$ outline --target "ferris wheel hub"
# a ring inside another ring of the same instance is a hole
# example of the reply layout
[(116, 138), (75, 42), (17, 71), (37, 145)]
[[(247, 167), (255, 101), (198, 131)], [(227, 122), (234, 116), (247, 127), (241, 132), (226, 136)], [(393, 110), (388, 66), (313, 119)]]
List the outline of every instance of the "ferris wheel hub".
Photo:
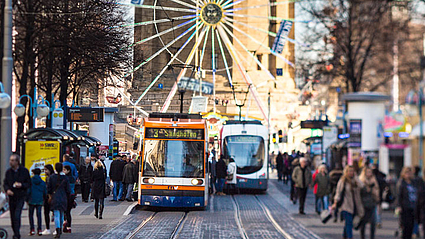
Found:
[(207, 3), (201, 10), (201, 18), (204, 23), (208, 25), (215, 25), (220, 22), (223, 18), (224, 17), (223, 10), (221, 6), (215, 3)]

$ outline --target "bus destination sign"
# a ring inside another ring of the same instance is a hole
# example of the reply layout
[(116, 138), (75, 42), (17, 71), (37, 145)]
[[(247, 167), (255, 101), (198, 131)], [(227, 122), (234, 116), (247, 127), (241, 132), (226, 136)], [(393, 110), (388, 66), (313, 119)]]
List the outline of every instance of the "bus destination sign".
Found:
[(69, 122), (103, 122), (104, 120), (104, 108), (99, 108), (81, 107), (69, 107), (68, 110), (67, 118)]
[(202, 129), (189, 129), (169, 128), (146, 128), (145, 132), (145, 138), (169, 139), (184, 139), (203, 140), (204, 138), (204, 130)]

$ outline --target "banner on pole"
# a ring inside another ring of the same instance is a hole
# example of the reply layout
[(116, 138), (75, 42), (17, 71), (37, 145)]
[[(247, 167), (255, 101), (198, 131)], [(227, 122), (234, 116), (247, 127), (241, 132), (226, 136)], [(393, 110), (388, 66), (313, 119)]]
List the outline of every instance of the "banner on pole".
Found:
[(291, 30), (293, 23), (292, 21), (285, 20), (281, 21), (281, 22), (279, 30), (275, 38), (272, 48), (273, 51), (278, 53), (281, 54), (283, 50), (285, 44), (287, 40), (286, 38), (287, 38)]

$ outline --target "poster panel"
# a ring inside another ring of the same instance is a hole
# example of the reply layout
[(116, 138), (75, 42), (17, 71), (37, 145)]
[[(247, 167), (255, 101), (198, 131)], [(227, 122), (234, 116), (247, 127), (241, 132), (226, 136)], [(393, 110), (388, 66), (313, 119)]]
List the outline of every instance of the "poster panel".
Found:
[(42, 171), (41, 176), (43, 180), (45, 180), (44, 165), (50, 164), (54, 167), (55, 163), (60, 162), (60, 143), (57, 141), (27, 141), (25, 144), (25, 166), (30, 172), (31, 176), (33, 175), (31, 171), (36, 168), (40, 168)]

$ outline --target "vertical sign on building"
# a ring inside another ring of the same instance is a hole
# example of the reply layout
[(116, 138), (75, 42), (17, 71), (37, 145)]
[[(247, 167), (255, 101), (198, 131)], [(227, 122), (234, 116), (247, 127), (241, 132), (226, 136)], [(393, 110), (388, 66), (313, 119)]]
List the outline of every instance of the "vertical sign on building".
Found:
[(362, 136), (362, 120), (360, 119), (350, 119), (350, 140), (349, 147), (352, 148), (361, 148)]
[(114, 126), (115, 125), (111, 124), (109, 126), (109, 155), (108, 155), (111, 160), (113, 159), (113, 147), (114, 131)]
[(336, 127), (328, 126), (324, 126), (323, 129), (323, 138), (322, 143), (323, 151), (322, 153), (324, 157), (322, 158), (326, 160), (326, 153), (327, 149), (330, 145), (338, 140), (338, 128)]
[(285, 44), (287, 40), (286, 38), (287, 38), (291, 30), (293, 23), (292, 21), (285, 20), (281, 21), (281, 22), (279, 30), (275, 38), (272, 48), (273, 51), (278, 53), (281, 54), (283, 50)]

